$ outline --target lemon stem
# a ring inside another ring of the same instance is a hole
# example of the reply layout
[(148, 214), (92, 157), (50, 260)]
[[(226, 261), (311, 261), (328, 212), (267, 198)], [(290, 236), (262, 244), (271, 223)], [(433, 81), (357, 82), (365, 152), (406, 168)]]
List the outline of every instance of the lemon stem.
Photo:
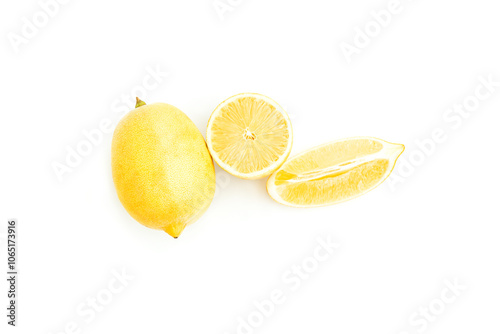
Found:
[(146, 103), (138, 98), (137, 96), (136, 98), (136, 103), (135, 108), (136, 108), (146, 105)]

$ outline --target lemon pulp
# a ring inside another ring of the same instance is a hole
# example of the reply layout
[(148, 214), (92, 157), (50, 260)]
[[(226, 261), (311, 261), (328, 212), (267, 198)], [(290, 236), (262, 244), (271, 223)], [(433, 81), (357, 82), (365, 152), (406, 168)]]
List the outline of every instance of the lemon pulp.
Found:
[(267, 185), (268, 191), (272, 198), (283, 204), (300, 207), (320, 206), (334, 204), (355, 198), (369, 191), (377, 186), (387, 178), (392, 170), (397, 159), (404, 149), (403, 145), (389, 143), (376, 138), (364, 137), (357, 137), (333, 142), (313, 148), (292, 158), (287, 162), (269, 178)]
[(223, 169), (236, 176), (250, 179), (263, 177), (269, 175), (283, 163), (290, 153), (292, 141), (291, 125), (287, 113), (275, 102), (260, 94), (247, 93), (234, 96), (219, 105), (213, 113), (208, 124), (207, 135), (207, 144), (214, 159)]

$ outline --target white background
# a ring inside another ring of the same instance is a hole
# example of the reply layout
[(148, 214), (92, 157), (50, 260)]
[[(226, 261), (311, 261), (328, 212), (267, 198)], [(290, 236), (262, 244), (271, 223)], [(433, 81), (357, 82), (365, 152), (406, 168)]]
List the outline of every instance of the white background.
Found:
[[(211, 0), (171, 1), (69, 1), (16, 52), (8, 37), (20, 33), (23, 25), (42, 9), (37, 1), (2, 1), (0, 12), (2, 41), (0, 146), (2, 154), (0, 200), (2, 262), (5, 262), (5, 235), (7, 218), (19, 219), (19, 325), (14, 330), (5, 324), (6, 282), (1, 280), (2, 327), (13, 333), (62, 333), (69, 323), (76, 322), (81, 333), (237, 333), (238, 317), (245, 319), (256, 310), (253, 302), (268, 299), (273, 288), (285, 292), (286, 300), (256, 328), (250, 328), (255, 333), (416, 333), (423, 327), (410, 324), (412, 314), (438, 300), (447, 280), (457, 280), (467, 289), (425, 328), (428, 333), (498, 333), (500, 308), (498, 163), (500, 87), (456, 128), (442, 118), (447, 109), (473, 95), (482, 75), (500, 81), (499, 7), (496, 1), (401, 0), (401, 12), (348, 63), (339, 46), (344, 42), (352, 44), (357, 30), (373, 20), (369, 12), (385, 9), (390, 1), (337, 1), (233, 0), (233, 7), (220, 18)], [(69, 149), (86, 140), (83, 132), (98, 128), (102, 119), (116, 121), (123, 115), (115, 112), (121, 94), (130, 94), (148, 76), (148, 67), (170, 73), (161, 83), (141, 96), (147, 102), (165, 102), (177, 106), (193, 120), (205, 137), (207, 119), (218, 103), (233, 94), (250, 91), (268, 95), (284, 106), (291, 116), (294, 132), (293, 154), (322, 143), (350, 136), (372, 136), (407, 145), (396, 171), (404, 159), (422, 157), (415, 142), (429, 138), (434, 129), (443, 128), (447, 137), (393, 188), (387, 182), (364, 197), (336, 206), (314, 209), (294, 209), (277, 204), (266, 194), (265, 180), (247, 181), (235, 178), (216, 167), (219, 190), (208, 212), (176, 240), (162, 232), (145, 228), (130, 217), (118, 201), (111, 178), (110, 161), (111, 134), (107, 133), (83, 160), (59, 181), (52, 167), (55, 162), (64, 164)], [(318, 238), (338, 240), (340, 248), (294, 290), (282, 278), (293, 264), (299, 264), (313, 254)], [(122, 267), (134, 278), (90, 321), (76, 311), (88, 298), (98, 296)]]

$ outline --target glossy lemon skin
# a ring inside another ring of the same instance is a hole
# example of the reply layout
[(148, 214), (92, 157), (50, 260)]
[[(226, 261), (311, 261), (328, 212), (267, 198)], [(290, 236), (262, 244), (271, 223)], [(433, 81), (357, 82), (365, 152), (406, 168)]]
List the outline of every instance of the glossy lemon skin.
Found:
[(120, 201), (130, 215), (140, 223), (150, 228), (162, 230), (177, 238), (186, 225), (193, 223), (207, 210), (213, 198), (215, 190), (215, 178), (214, 165), (203, 137), (193, 122), (182, 111), (164, 102), (142, 106), (133, 110), (120, 121), (115, 130), (112, 143), (112, 171), (115, 187)]

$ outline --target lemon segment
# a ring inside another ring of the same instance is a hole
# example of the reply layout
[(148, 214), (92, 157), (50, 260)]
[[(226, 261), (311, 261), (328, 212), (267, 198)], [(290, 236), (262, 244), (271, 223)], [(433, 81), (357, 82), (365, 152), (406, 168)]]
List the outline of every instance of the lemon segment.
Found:
[(282, 204), (297, 207), (313, 207), (330, 205), (340, 203), (354, 198), (366, 193), (381, 184), (389, 175), (394, 167), (396, 160), (404, 150), (404, 146), (400, 144), (393, 144), (379, 139), (368, 137), (356, 137), (332, 142), (313, 148), (294, 157), (288, 161), (270, 177), (267, 183), (267, 191), (273, 199)]
[(246, 179), (255, 179), (268, 176), (282, 165), (290, 153), (292, 144), (292, 130), (289, 118), (285, 111), (273, 100), (263, 95), (252, 93), (245, 93), (236, 95), (224, 101), (215, 109), (210, 118), (207, 130), (207, 146), (213, 158), (221, 168), (233, 175)]

